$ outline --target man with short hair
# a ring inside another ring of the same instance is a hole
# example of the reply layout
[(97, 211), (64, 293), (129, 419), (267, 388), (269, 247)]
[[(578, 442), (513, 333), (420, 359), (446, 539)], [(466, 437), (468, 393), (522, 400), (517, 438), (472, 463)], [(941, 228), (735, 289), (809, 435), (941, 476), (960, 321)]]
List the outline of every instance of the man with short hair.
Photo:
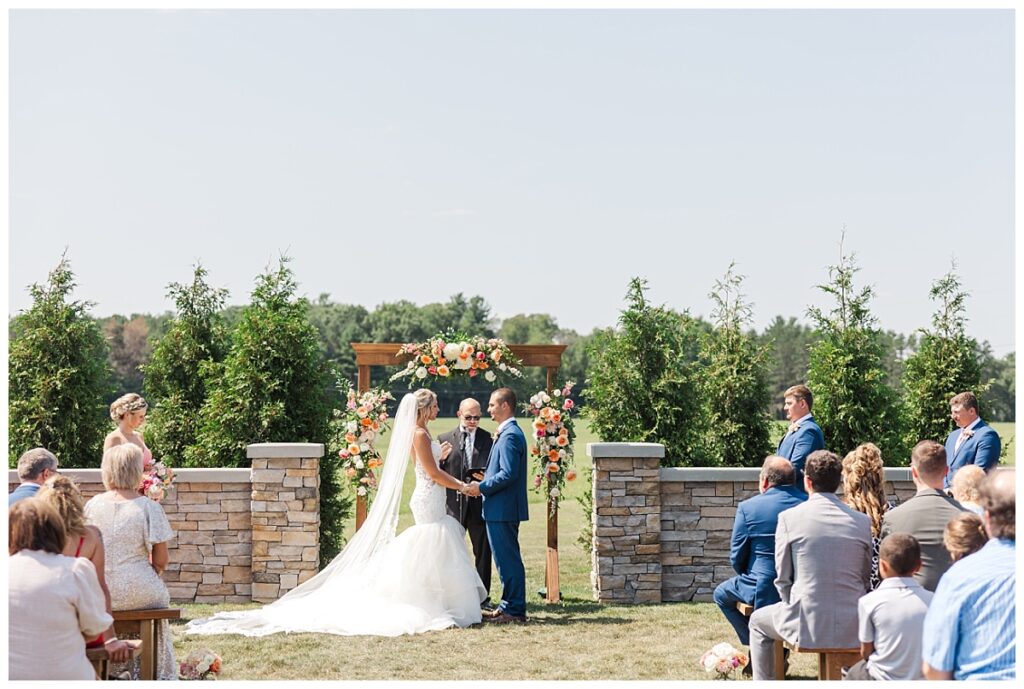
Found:
[[(466, 482), (482, 480), (492, 444), (491, 435), (479, 427), (481, 416), (481, 407), (478, 401), (469, 397), (460, 403), (457, 413), (460, 423), (458, 427), (438, 437), (439, 441), (450, 443), (453, 449), (446, 459), (441, 461), (441, 468), (451, 475)], [(489, 596), (481, 602), (482, 611), (493, 612), (489, 597), (492, 567), (492, 556), (482, 512), (482, 498), (469, 496), (449, 488), (446, 492), (447, 513), (461, 524), (468, 532), (474, 553), (476, 569)]]
[(57, 473), (58, 461), (55, 455), (44, 448), (38, 447), (27, 451), (19, 458), (17, 467), (18, 475), (21, 484), (9, 494), (9, 507), (22, 499), (35, 496), (39, 489), (49, 477)]
[(804, 486), (810, 497), (807, 501), (779, 514), (775, 540), (776, 585), (781, 602), (754, 611), (749, 622), (751, 659), (754, 680), (775, 679), (774, 644), (776, 639), (813, 648), (848, 648), (857, 646), (857, 606), (859, 598), (870, 589), (872, 549), (871, 521), (868, 516), (845, 505), (835, 494), (842, 480), (842, 461), (833, 453), (818, 449), (806, 459)]
[(987, 472), (998, 464), (1001, 451), (1001, 443), (998, 433), (980, 418), (977, 398), (971, 391), (956, 394), (950, 401), (952, 419), (958, 428), (948, 436), (945, 446), (949, 470), (944, 483), (946, 490), (950, 487), (953, 476), (959, 468), (972, 464), (979, 466)]
[(943, 542), (943, 535), (947, 523), (964, 511), (962, 506), (942, 491), (944, 479), (948, 472), (945, 449), (939, 443), (927, 440), (918, 443), (911, 453), (911, 476), (918, 490), (915, 495), (898, 506), (885, 512), (880, 533), (882, 539), (894, 532), (911, 533), (921, 545), (922, 567), (913, 576), (926, 590), (934, 592), (940, 577), (950, 566), (951, 560)]
[(793, 485), (794, 470), (789, 460), (771, 454), (764, 461), (759, 480), (759, 494), (741, 502), (737, 506), (732, 534), (730, 560), (737, 575), (720, 584), (714, 591), (714, 600), (736, 632), (741, 644), (749, 645), (749, 618), (736, 609), (737, 602), (751, 605), (755, 610), (780, 601), (774, 582), (776, 577), (775, 562), (775, 535), (779, 513), (805, 502), (807, 495)]
[(879, 572), (883, 580), (878, 588), (862, 597), (858, 604), (859, 635), (862, 660), (851, 667), (844, 675), (844, 680), (922, 680), (922, 628), (933, 594), (922, 587), (911, 575), (921, 567), (920, 546), (912, 535), (904, 533), (893, 533), (881, 542), (879, 552)]
[(990, 539), (981, 550), (956, 562), (940, 580), (924, 624), (922, 673), (929, 679), (984, 680), (1015, 679), (1016, 644), (1015, 605), (1015, 469), (995, 469), (987, 476), (981, 487), (982, 518)]
[(812, 452), (826, 448), (823, 432), (812, 416), (813, 396), (809, 388), (803, 384), (790, 387), (784, 392), (784, 406), (790, 425), (785, 436), (781, 440), (776, 454), (789, 460), (795, 469), (795, 484), (799, 490), (803, 490), (803, 470), (806, 459)]

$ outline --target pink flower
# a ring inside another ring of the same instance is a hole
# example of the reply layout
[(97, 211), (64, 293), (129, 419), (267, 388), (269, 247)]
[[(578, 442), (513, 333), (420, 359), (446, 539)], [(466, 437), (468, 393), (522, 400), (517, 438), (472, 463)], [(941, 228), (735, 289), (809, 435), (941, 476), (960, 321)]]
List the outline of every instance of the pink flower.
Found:
[(470, 369), (468, 373), (469, 377), (474, 377), (479, 374), (477, 369)]
[(572, 399), (566, 398), (563, 404), (563, 410), (569, 410), (573, 408), (574, 406)]
[(353, 410), (357, 407), (355, 400), (353, 399), (349, 399), (346, 406), (348, 410)]
[(536, 432), (536, 437), (540, 438), (544, 438), (546, 435), (546, 431), (543, 429), (538, 429)]
[(542, 482), (541, 476), (537, 475), (534, 478), (533, 483), (535, 488), (539, 488)]

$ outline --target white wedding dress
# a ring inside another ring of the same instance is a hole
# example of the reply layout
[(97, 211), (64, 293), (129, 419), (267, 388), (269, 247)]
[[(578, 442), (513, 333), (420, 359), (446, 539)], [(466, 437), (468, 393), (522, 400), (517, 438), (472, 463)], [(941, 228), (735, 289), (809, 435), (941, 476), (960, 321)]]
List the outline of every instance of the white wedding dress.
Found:
[[(210, 618), (190, 621), (185, 632), (191, 634), (237, 634), (259, 636), (281, 632), (316, 632), (343, 635), (399, 636), (475, 624), (481, 622), (480, 604), (487, 594), (467, 549), (463, 527), (445, 511), (445, 488), (431, 480), (418, 461), (415, 465), (416, 486), (409, 503), (416, 523), (396, 537), (397, 503), (389, 507), (395, 496), (394, 475), (399, 468), (385, 466), (381, 489), (364, 526), (335, 560), (322, 572), (272, 604), (256, 610), (220, 613)], [(394, 446), (406, 401), (402, 400), (388, 457), (405, 448)], [(435, 463), (440, 459), (441, 446), (432, 439), (431, 448)], [(397, 495), (401, 496), (401, 480), (397, 481)], [(398, 461), (401, 471), (404, 476), (406, 464)]]

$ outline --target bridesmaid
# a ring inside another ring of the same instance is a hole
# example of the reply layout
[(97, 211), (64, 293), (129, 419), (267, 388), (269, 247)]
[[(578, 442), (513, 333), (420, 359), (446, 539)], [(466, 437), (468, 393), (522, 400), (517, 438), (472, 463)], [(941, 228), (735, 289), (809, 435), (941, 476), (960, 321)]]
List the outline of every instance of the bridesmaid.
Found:
[(145, 421), (148, 405), (144, 398), (136, 393), (128, 393), (115, 400), (110, 407), (110, 417), (118, 424), (117, 428), (106, 436), (103, 447), (104, 450), (126, 443), (135, 444), (142, 451), (144, 471), (148, 471), (153, 463), (152, 453), (146, 445), (142, 435), (137, 430)]

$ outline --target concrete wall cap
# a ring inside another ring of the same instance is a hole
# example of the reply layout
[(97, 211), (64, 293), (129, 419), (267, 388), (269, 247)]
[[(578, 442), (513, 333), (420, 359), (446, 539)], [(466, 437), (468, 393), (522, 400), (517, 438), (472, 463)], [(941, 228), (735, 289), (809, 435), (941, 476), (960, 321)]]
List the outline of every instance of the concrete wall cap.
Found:
[(320, 458), (324, 456), (324, 445), (319, 443), (260, 443), (247, 445), (247, 458), (251, 459), (256, 458)]
[(665, 454), (665, 449), (663, 445), (656, 443), (611, 442), (607, 443), (587, 443), (587, 455), (592, 458), (663, 458)]

